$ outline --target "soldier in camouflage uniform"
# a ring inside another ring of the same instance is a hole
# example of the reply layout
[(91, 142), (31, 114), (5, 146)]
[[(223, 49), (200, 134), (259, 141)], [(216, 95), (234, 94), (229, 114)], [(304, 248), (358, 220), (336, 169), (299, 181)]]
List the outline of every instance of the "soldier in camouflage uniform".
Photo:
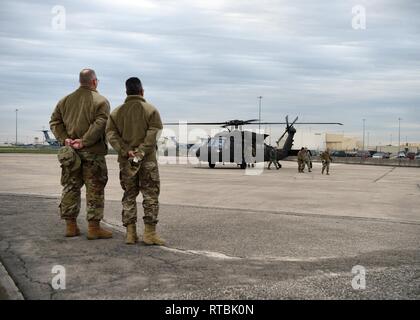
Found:
[(126, 89), (127, 97), (124, 103), (112, 112), (107, 123), (106, 132), (109, 142), (118, 153), (118, 158), (120, 169), (120, 183), (124, 192), (122, 200), (122, 221), (127, 230), (125, 243), (134, 245), (138, 240), (136, 223), (137, 219), (137, 206), (136, 199), (139, 193), (142, 192), (144, 213), (143, 220), (145, 227), (143, 237), (144, 243), (150, 245), (164, 245), (164, 241), (157, 236), (156, 225), (158, 221), (160, 185), (159, 171), (156, 155), (157, 141), (163, 127), (159, 113), (156, 108), (144, 99), (144, 92), (141, 82), (138, 78), (131, 78), (126, 81)]
[(278, 163), (277, 156), (277, 149), (275, 147), (271, 147), (269, 151), (269, 156), (270, 160), (268, 164), (268, 170), (270, 170), (271, 165), (273, 162), (277, 170), (280, 169), (280, 164)]
[(325, 151), (321, 153), (320, 157), (322, 162), (322, 173), (323, 175), (326, 168), (327, 173), (325, 174), (329, 175), (329, 173), (330, 163), (332, 162), (332, 158), (330, 154), (329, 149), (326, 149)]
[(303, 173), (304, 171), (305, 163), (304, 165), (305, 153), (305, 149), (303, 148), (301, 148), (297, 155), (298, 165), (298, 171), (299, 173)]
[[(61, 183), (63, 187), (60, 209), (61, 218), (66, 220), (66, 236), (71, 237), (81, 235), (76, 220), (80, 210), (82, 185), (86, 185), (87, 219), (89, 224), (87, 238), (91, 240), (96, 239), (112, 238), (112, 233), (100, 227), (100, 222), (103, 218), (104, 208), (104, 189), (108, 180), (105, 156), (107, 152), (107, 145), (105, 137), (105, 128), (110, 109), (109, 102), (96, 91), (98, 83), (95, 72), (90, 69), (83, 69), (79, 76), (80, 86), (77, 90), (60, 100), (51, 116), (50, 127), (55, 136), (61, 144), (66, 146), (59, 155), (59, 159), (62, 165)], [(78, 165), (70, 167), (67, 163), (64, 154), (72, 154), (77, 160)]]
[(311, 172), (312, 166), (311, 155), (310, 151), (306, 148), (305, 149), (304, 158), (303, 169), (305, 168), (305, 164), (308, 168), (308, 172)]

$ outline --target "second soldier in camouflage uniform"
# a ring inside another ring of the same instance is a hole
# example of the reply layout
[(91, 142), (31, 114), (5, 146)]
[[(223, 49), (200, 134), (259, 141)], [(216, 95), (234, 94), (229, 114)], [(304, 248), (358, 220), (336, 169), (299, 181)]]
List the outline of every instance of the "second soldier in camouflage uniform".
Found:
[(305, 147), (304, 160), (303, 169), (305, 168), (305, 164), (308, 168), (308, 172), (311, 172), (312, 166), (311, 155), (310, 151), (306, 148)]
[[(109, 102), (96, 91), (98, 83), (95, 72), (90, 69), (83, 69), (79, 74), (80, 87), (75, 91), (59, 101), (51, 117), (50, 124), (51, 129), (55, 136), (61, 144), (66, 146), (59, 155), (59, 159), (62, 164), (62, 170), (61, 183), (63, 187), (60, 209), (61, 217), (66, 220), (67, 227), (66, 236), (70, 237), (81, 235), (76, 220), (80, 210), (81, 196), (81, 186), (86, 185), (87, 219), (89, 223), (87, 235), (88, 239), (112, 238), (112, 233), (100, 227), (100, 222), (103, 218), (104, 208), (104, 189), (108, 180), (105, 156), (107, 152), (107, 145), (105, 137), (105, 128), (110, 109)], [(77, 165), (70, 168), (66, 164), (66, 154), (77, 158)]]
[(156, 155), (156, 143), (163, 127), (159, 113), (155, 107), (145, 101), (141, 81), (137, 78), (131, 78), (126, 81), (126, 89), (127, 97), (123, 105), (116, 108), (110, 115), (107, 125), (106, 132), (109, 142), (118, 153), (118, 158), (120, 169), (120, 181), (124, 194), (122, 200), (122, 218), (123, 224), (127, 229), (126, 244), (135, 244), (138, 240), (136, 225), (137, 219), (137, 206), (136, 199), (140, 191), (143, 197), (144, 221), (145, 228), (143, 238), (145, 244), (154, 245), (163, 245), (164, 241), (156, 235), (156, 225), (158, 221), (160, 185), (159, 171)]
[(323, 175), (325, 170), (328, 172), (325, 174), (329, 175), (330, 163), (332, 162), (332, 158), (330, 154), (329, 149), (326, 149), (325, 151), (321, 153), (320, 157), (322, 162), (322, 173)]
[(268, 170), (270, 170), (271, 165), (273, 162), (277, 170), (280, 169), (280, 164), (278, 163), (277, 156), (277, 149), (274, 147), (270, 147), (269, 154), (269, 158), (270, 160), (268, 164)]
[(303, 148), (301, 148), (297, 155), (298, 165), (298, 171), (299, 173), (303, 173), (304, 172), (305, 162), (304, 164), (305, 153), (305, 149)]

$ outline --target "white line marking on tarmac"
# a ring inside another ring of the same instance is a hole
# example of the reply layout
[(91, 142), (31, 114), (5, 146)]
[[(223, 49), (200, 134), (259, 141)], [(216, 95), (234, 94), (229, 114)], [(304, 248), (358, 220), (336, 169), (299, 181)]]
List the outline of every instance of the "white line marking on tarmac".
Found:
[[(158, 246), (156, 247), (166, 251), (190, 255), (194, 255), (201, 256), (214, 259), (225, 260), (243, 260), (262, 261), (273, 262), (277, 261), (282, 262), (313, 262), (321, 260), (334, 259), (339, 258), (336, 256), (331, 256), (309, 257), (295, 257), (285, 256), (281, 257), (265, 256), (256, 256), (242, 257), (232, 256), (222, 253), (213, 251), (199, 250), (190, 250), (186, 249), (174, 248), (166, 246)], [(121, 226), (110, 223), (102, 219), (102, 223), (111, 228), (122, 233), (125, 233), (125, 228)]]
[(179, 253), (197, 255), (203, 256), (216, 259), (229, 260), (238, 260), (245, 259), (242, 257), (236, 257), (217, 252), (200, 250), (192, 250), (184, 249), (172, 248), (165, 246), (160, 247), (164, 250)]
[(334, 259), (339, 258), (336, 256), (331, 256), (309, 257), (295, 257), (285, 256), (281, 257), (265, 256), (258, 256), (240, 257), (230, 256), (219, 252), (199, 250), (191, 250), (174, 248), (166, 247), (160, 247), (165, 250), (178, 253), (189, 254), (204, 256), (210, 258), (226, 260), (244, 260), (265, 261), (270, 262), (270, 261), (293, 262), (312, 262), (321, 260)]

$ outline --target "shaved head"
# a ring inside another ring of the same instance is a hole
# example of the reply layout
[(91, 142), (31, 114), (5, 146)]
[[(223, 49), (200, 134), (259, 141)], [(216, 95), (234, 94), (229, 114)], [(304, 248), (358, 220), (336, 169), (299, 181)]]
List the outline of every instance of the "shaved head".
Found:
[(92, 80), (96, 80), (96, 75), (94, 70), (85, 68), (87, 69), (82, 69), (79, 75), (79, 81), (82, 86), (90, 86)]

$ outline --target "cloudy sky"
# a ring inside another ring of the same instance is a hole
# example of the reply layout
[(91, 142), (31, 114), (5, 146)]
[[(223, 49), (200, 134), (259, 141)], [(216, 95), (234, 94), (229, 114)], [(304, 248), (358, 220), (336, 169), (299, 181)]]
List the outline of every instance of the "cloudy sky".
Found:
[[(139, 76), (144, 83), (147, 99), (159, 108), (164, 121), (222, 121), (230, 119), (258, 118), (258, 96), (263, 96), (263, 121), (282, 121), (286, 114), (299, 116), (302, 121), (344, 122), (345, 127), (321, 127), (318, 131), (336, 131), (361, 137), (363, 117), (372, 143), (389, 144), (392, 135), (395, 144), (398, 134), (398, 117), (402, 118), (402, 138), (420, 143), (420, 2), (416, 0), (331, 0), (327, 1), (297, 0), (184, 0), (24, 1), (1, 0), (0, 9), (0, 111), (0, 142), (14, 140), (15, 109), (19, 108), (19, 141), (31, 142), (44, 125), (47, 129), (50, 115), (58, 99), (77, 88), (78, 72), (84, 67), (94, 68), (100, 81), (98, 90), (110, 100), (113, 109), (124, 100), (124, 81), (131, 76)], [(360, 5), (366, 9), (366, 29), (354, 29), (352, 7)], [(65, 29), (61, 31), (54, 9), (57, 4), (65, 8)]]

